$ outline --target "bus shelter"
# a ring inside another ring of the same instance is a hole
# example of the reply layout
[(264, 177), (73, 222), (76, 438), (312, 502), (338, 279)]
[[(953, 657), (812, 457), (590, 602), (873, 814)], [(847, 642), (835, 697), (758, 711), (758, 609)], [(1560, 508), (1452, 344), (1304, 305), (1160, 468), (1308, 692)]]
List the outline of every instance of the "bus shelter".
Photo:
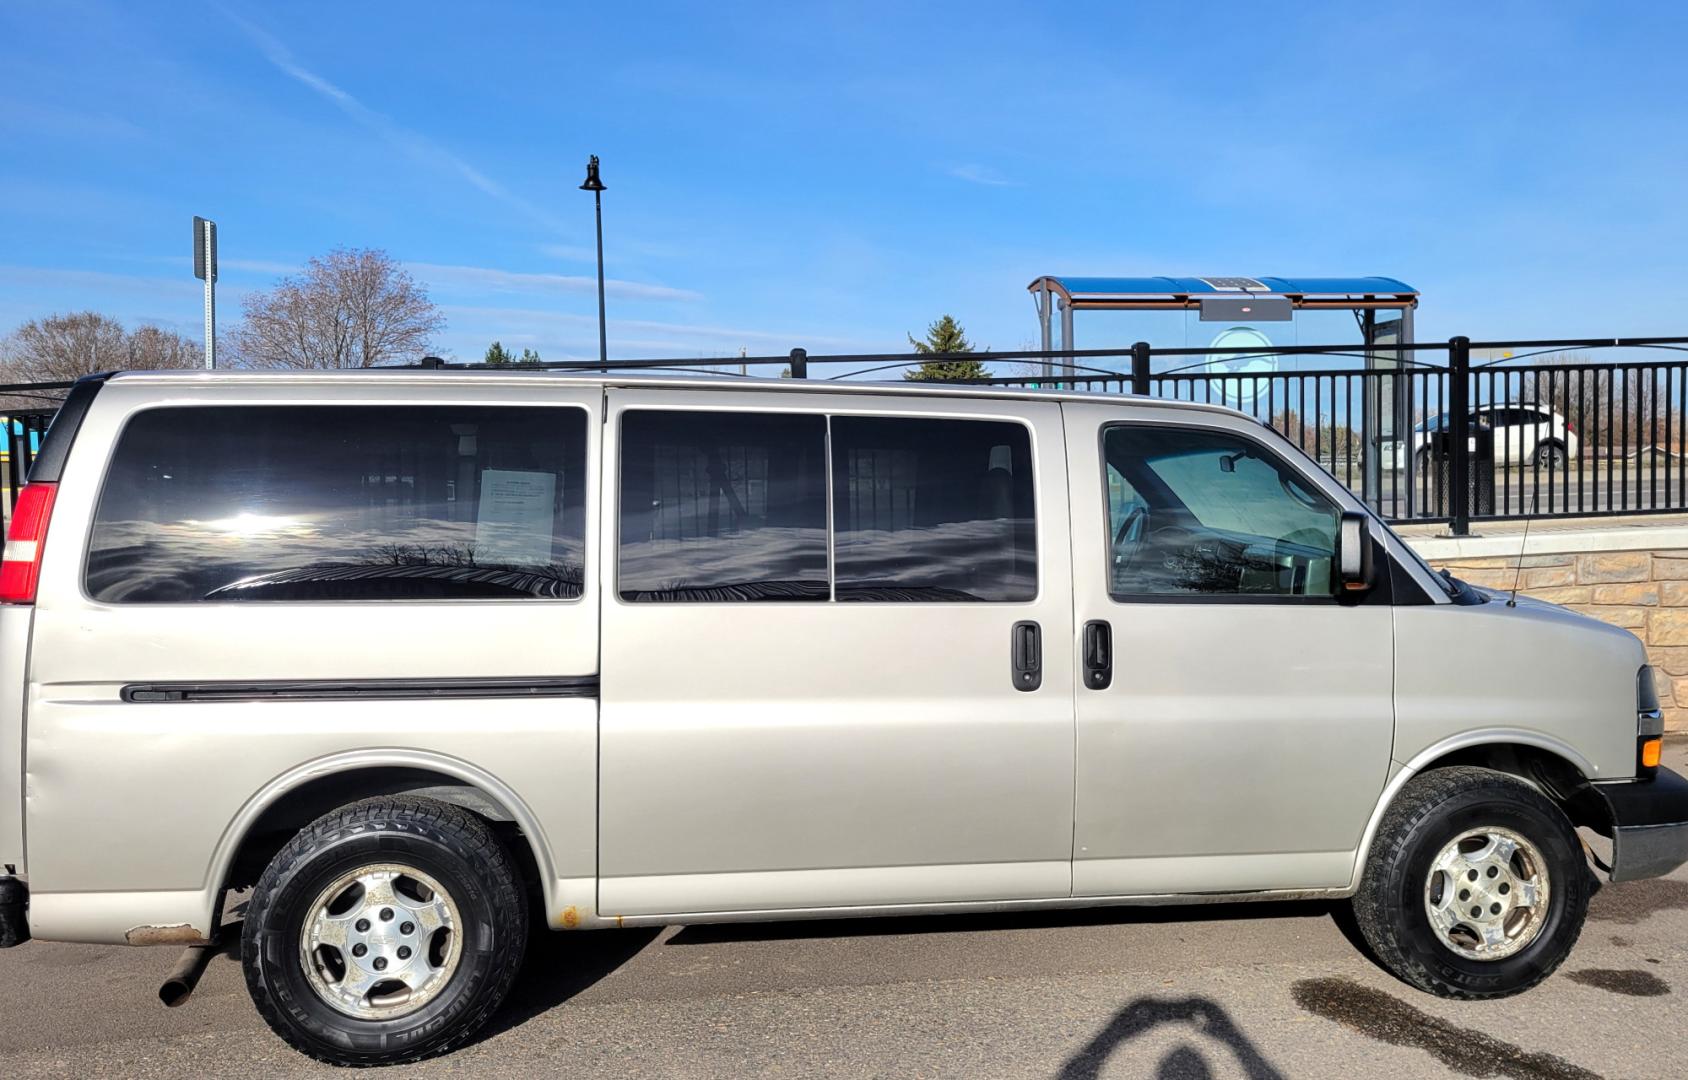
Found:
[[(1366, 380), (1360, 429), (1372, 452), (1365, 454), (1364, 495), (1373, 499), (1382, 486), (1383, 446), (1411, 428), (1406, 380), (1390, 375), (1405, 362), (1406, 354), (1393, 346), (1413, 343), (1413, 316), (1419, 300), (1418, 291), (1396, 279), (1381, 276), (1316, 278), (1254, 277), (1083, 277), (1044, 275), (1028, 285), (1038, 312), (1042, 349), (1047, 353), (1078, 349), (1074, 329), (1076, 311), (1181, 311), (1194, 314), (1200, 322), (1217, 324), (1210, 348), (1230, 351), (1215, 354), (1213, 362), (1272, 367), (1271, 335), (1266, 324), (1294, 322), (1303, 312), (1345, 310), (1354, 316), (1366, 370), (1381, 373)], [(1047, 377), (1073, 376), (1072, 364), (1052, 357), (1044, 361)]]

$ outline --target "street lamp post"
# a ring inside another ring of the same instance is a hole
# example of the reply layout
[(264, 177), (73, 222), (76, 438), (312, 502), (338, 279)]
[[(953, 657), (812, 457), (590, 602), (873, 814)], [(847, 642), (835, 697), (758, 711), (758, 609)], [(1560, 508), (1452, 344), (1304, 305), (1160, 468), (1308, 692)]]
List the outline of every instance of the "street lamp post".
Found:
[(607, 366), (607, 344), (605, 302), (605, 288), (601, 201), (601, 192), (606, 189), (599, 176), (599, 157), (591, 155), (588, 162), (586, 179), (580, 186), (581, 190), (591, 191), (594, 195), (596, 222), (600, 353), (600, 366)]

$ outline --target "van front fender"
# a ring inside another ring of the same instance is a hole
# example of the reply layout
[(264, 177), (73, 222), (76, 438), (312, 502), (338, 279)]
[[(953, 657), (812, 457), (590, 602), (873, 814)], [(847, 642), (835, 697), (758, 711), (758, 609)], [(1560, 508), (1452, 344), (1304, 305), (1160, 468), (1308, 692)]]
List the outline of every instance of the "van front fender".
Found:
[(1368, 820), (1359, 843), (1347, 892), (1352, 893), (1358, 889), (1371, 846), (1384, 815), (1405, 784), (1440, 760), (1463, 751), (1485, 748), (1527, 747), (1552, 754), (1564, 760), (1585, 777), (1591, 775), (1594, 766), (1584, 755), (1562, 740), (1538, 732), (1518, 728), (1494, 727), (1465, 731), (1446, 738), (1422, 750), (1408, 762), (1391, 761), (1392, 772)]

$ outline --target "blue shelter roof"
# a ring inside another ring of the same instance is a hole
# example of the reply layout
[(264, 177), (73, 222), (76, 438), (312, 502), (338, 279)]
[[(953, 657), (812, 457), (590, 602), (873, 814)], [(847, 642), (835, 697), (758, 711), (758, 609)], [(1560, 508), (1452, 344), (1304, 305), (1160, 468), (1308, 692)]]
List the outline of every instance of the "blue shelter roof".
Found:
[(1316, 278), (1259, 277), (1068, 277), (1049, 275), (1034, 280), (1028, 288), (1032, 291), (1041, 291), (1047, 283), (1050, 290), (1066, 298), (1072, 308), (1085, 307), (1087, 302), (1116, 302), (1133, 299), (1152, 300), (1248, 293), (1329, 299), (1348, 297), (1394, 297), (1409, 305), (1417, 297), (1417, 290), (1396, 279), (1381, 276)]

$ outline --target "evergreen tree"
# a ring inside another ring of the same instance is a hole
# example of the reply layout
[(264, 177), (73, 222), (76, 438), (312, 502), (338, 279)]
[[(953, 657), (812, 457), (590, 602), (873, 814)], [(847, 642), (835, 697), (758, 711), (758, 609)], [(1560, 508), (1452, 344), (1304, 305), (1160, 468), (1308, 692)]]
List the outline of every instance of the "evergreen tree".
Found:
[(503, 365), (515, 362), (515, 356), (505, 349), (499, 341), (494, 341), (485, 352), (484, 362), (489, 365)]
[[(908, 336), (909, 341), (917, 353), (924, 355), (973, 353), (973, 345), (968, 341), (962, 328), (951, 315), (946, 314), (928, 327), (925, 342)], [(989, 374), (982, 360), (959, 360), (929, 361), (904, 373), (904, 379), (916, 381), (965, 381), (986, 378)]]

